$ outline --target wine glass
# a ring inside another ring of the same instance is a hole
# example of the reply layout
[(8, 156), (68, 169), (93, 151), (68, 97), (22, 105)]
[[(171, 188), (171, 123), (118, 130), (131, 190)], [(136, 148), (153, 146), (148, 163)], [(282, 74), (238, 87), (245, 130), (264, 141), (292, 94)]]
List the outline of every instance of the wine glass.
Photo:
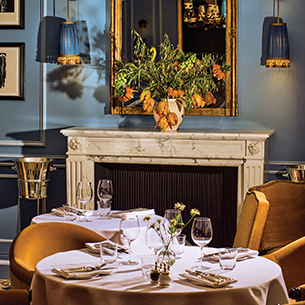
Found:
[(157, 253), (163, 246), (163, 242), (161, 238), (158, 234), (154, 228), (152, 228), (150, 224), (148, 224), (146, 229), (145, 236), (145, 241), (147, 246), (154, 251), (155, 255), (155, 260), (157, 260)]
[(83, 204), (84, 212), (84, 219), (80, 221), (91, 221), (86, 216), (87, 213), (86, 208), (86, 204), (93, 199), (93, 191), (91, 182), (78, 182), (76, 194), (77, 199)]
[(113, 191), (112, 180), (103, 179), (98, 181), (98, 186), (97, 191), (97, 195), (100, 200), (99, 205), (99, 213), (101, 217), (101, 219), (109, 219), (110, 217), (109, 215), (111, 211), (111, 200), (113, 195)]
[[(166, 211), (165, 209), (164, 218), (167, 219), (169, 221), (175, 218), (180, 222), (178, 223), (183, 223), (183, 220), (182, 215), (180, 210), (172, 209), (167, 209)], [(174, 227), (176, 227), (176, 231), (177, 230), (175, 235), (179, 235), (181, 233), (183, 226), (182, 224), (178, 224)]]
[(131, 261), (131, 242), (138, 238), (140, 231), (140, 225), (139, 220), (137, 215), (133, 216), (126, 217), (126, 215), (123, 215), (120, 222), (120, 231), (123, 236), (127, 241), (129, 246), (129, 259), (127, 262), (123, 262), (120, 264), (129, 265), (135, 265), (139, 263), (136, 261)]
[(208, 269), (210, 268), (208, 267), (203, 266), (203, 247), (209, 243), (211, 242), (213, 234), (211, 221), (210, 218), (204, 217), (196, 217), (193, 221), (191, 232), (192, 239), (199, 247), (200, 245), (201, 255), (201, 262), (200, 266), (195, 269), (200, 271)]

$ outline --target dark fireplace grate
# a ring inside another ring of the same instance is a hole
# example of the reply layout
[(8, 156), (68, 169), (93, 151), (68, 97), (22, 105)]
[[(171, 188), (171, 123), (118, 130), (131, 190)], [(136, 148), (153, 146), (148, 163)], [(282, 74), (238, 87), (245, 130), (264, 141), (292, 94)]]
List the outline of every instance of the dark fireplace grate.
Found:
[[(154, 208), (157, 214), (163, 215), (165, 209), (172, 208), (175, 202), (183, 202), (187, 207), (183, 214), (183, 220), (189, 219), (189, 213), (191, 208), (198, 208), (201, 212), (201, 216), (211, 217), (213, 229), (213, 239), (210, 245), (215, 247), (228, 246), (232, 246), (236, 230), (237, 198), (237, 167), (184, 166), (168, 165), (126, 164), (100, 163), (95, 163), (95, 187), (99, 179), (112, 179), (114, 188), (114, 193), (112, 205), (113, 209), (117, 210), (141, 207)], [(184, 231), (187, 235), (187, 240), (192, 242), (190, 233), (191, 223)]]

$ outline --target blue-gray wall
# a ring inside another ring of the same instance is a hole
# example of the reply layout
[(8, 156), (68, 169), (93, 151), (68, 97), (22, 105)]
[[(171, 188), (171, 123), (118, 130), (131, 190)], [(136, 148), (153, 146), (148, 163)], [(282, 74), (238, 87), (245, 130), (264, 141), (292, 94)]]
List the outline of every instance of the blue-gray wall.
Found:
[[(1, 259), (6, 260), (9, 247), (9, 240), (14, 238), (16, 231), (17, 209), (17, 193), (16, 172), (11, 170), (12, 159), (24, 156), (45, 156), (54, 158), (57, 171), (51, 173), (48, 189), (48, 210), (65, 202), (65, 165), (66, 139), (58, 132), (61, 128), (78, 125), (111, 126), (154, 127), (153, 117), (147, 116), (123, 116), (107, 114), (109, 102), (107, 62), (109, 58), (109, 0), (79, 0), (75, 3), (71, 1), (70, 19), (86, 21), (89, 31), (91, 63), (84, 68), (71, 68), (59, 67), (51, 63), (56, 38), (54, 32), (60, 18), (66, 18), (66, 1), (41, 0), (40, 5), (38, 0), (25, 0), (25, 30), (0, 30), (1, 42), (26, 42), (25, 73), (25, 101), (0, 100), (0, 241), (7, 239), (8, 243), (0, 242), (0, 278), (8, 276), (6, 265), (1, 265)], [(303, 56), (305, 52), (304, 30), (305, 16), (305, 2), (301, 0), (280, 0), (280, 15), (287, 24), (289, 34), (291, 57), (291, 69), (267, 69), (261, 65), (263, 28), (265, 18), (274, 16), (273, 0), (239, 0), (238, 57), (238, 95), (239, 117), (186, 117), (180, 129), (271, 129), (276, 130), (270, 141), (270, 180), (279, 177), (278, 172), (284, 169), (285, 165), (304, 163), (305, 149), (303, 132), (305, 128), (304, 118), (305, 114), (305, 80), (304, 76), (305, 64)], [(36, 201), (22, 200), (22, 226), (28, 225), (31, 217), (35, 215)], [(49, 50), (50, 54), (43, 53), (43, 48)], [(46, 129), (45, 135), (41, 129)], [(49, 55), (48, 59), (42, 55)]]

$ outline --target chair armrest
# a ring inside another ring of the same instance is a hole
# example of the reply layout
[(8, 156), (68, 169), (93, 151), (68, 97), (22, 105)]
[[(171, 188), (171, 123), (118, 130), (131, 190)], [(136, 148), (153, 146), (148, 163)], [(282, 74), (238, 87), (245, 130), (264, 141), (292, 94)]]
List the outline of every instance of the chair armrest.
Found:
[(305, 249), (305, 236), (293, 242), (278, 250), (263, 256), (279, 264), (282, 269), (283, 274), (287, 289), (288, 290), (294, 287), (297, 287), (304, 284), (305, 280), (305, 255), (304, 257)]

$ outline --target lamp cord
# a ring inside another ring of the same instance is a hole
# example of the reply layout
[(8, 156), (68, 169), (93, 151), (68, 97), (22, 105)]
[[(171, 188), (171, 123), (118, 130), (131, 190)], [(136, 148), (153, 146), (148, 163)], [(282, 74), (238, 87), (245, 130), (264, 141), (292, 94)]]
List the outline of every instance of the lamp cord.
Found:
[(67, 0), (67, 20), (69, 23), (69, 0)]
[(279, 23), (279, 0), (278, 0), (278, 4), (277, 17), (278, 15), (277, 19), (277, 23)]

